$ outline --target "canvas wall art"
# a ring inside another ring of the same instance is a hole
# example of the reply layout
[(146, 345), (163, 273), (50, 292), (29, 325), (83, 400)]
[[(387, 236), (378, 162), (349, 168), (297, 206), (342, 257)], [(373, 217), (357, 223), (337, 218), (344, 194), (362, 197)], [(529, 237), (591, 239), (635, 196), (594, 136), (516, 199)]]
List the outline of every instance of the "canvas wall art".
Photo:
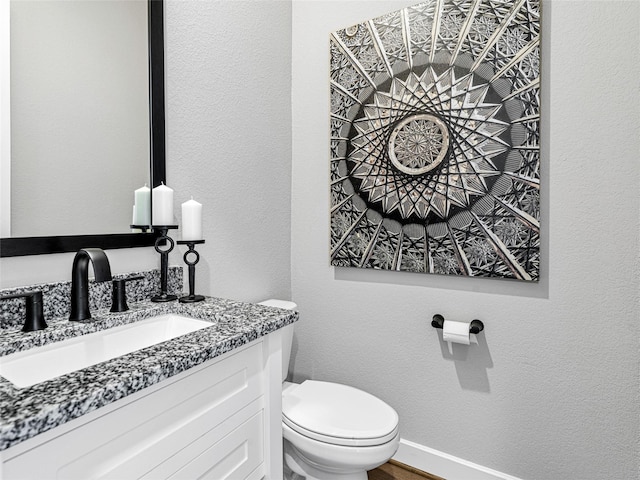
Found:
[(540, 235), (539, 107), (540, 89), (540, 4), (533, 0), (431, 0), (331, 33), (330, 38), (330, 113), (331, 229), (330, 261), (333, 266), (367, 268), (465, 276), (492, 277), (537, 281), (539, 277)]

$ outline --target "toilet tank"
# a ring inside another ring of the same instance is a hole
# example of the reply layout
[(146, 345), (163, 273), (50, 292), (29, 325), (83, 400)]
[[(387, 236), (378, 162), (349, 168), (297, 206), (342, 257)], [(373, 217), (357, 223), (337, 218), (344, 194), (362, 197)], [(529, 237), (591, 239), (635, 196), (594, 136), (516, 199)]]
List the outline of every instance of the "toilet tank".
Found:
[[(287, 378), (292, 346), (294, 328), (294, 324), (289, 324), (281, 329), (282, 333), (282, 374), (281, 379), (283, 383)], [(258, 303), (262, 305), (292, 310), (296, 310), (297, 306), (294, 302), (275, 299), (271, 299)]]

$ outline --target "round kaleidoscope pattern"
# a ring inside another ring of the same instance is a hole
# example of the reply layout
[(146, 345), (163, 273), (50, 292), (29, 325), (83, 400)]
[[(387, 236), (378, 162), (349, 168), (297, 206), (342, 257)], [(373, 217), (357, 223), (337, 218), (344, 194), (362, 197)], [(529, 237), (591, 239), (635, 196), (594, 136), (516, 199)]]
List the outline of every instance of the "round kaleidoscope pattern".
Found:
[(331, 265), (340, 266), (537, 281), (539, 277), (539, 86), (540, 24), (539, 1), (527, 0), (512, 2), (484, 0), (465, 1), (437, 0), (425, 2), (335, 32), (330, 35), (331, 149)]

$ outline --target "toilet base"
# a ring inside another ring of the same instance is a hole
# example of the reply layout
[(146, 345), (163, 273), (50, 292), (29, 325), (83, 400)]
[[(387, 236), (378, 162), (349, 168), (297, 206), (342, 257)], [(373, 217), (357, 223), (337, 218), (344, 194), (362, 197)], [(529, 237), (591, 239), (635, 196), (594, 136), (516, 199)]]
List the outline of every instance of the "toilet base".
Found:
[(286, 465), (293, 473), (291, 480), (300, 480), (296, 475), (300, 476), (308, 480), (368, 480), (367, 471), (340, 472), (334, 471), (329, 471), (325, 468), (317, 468), (320, 467), (304, 457), (289, 441), (284, 440), (284, 460)]

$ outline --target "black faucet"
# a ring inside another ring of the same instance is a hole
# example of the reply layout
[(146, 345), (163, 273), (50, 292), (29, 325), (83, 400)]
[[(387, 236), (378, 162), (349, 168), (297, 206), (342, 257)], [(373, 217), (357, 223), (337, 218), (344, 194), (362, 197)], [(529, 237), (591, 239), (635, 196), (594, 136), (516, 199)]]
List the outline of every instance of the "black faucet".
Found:
[(77, 321), (90, 319), (88, 287), (88, 267), (89, 261), (92, 261), (96, 282), (110, 281), (112, 278), (109, 261), (104, 251), (98, 248), (86, 248), (78, 251), (74, 259), (72, 270), (71, 305), (70, 316), (70, 321)]

